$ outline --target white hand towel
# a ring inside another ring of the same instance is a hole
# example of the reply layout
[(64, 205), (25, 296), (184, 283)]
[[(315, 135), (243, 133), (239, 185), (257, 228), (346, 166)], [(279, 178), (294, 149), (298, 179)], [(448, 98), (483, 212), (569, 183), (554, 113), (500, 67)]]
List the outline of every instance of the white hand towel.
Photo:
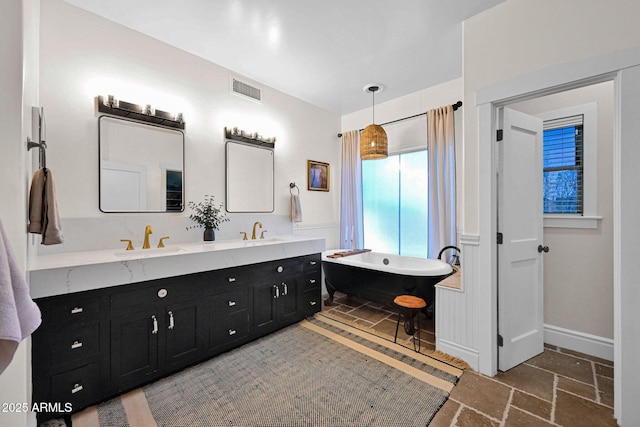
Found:
[(2, 373), (12, 358), (18, 344), (37, 329), (41, 322), (41, 314), (38, 307), (31, 298), (29, 288), (24, 275), (18, 266), (1, 221), (0, 222), (0, 373)]
[(299, 195), (291, 195), (291, 211), (290, 218), (292, 222), (301, 222), (302, 220), (302, 215)]
[(55, 183), (51, 169), (47, 168), (37, 169), (33, 176), (30, 192), (29, 203), (29, 221), (28, 232), (42, 235), (42, 244), (46, 245), (59, 244), (63, 242), (63, 237), (61, 231), (61, 225), (58, 212), (55, 187)]

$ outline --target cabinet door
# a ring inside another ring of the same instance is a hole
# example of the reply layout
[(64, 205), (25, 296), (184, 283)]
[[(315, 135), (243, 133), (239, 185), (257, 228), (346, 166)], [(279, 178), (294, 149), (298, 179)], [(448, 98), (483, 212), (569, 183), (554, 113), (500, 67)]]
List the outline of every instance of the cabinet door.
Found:
[(158, 333), (162, 327), (159, 322), (164, 322), (164, 318), (159, 318), (156, 310), (150, 309), (143, 311), (113, 315), (111, 321), (111, 378), (113, 386), (118, 390), (124, 390), (131, 386), (144, 382), (148, 376), (154, 373), (158, 367)]
[(169, 304), (165, 307), (164, 318), (164, 329), (161, 334), (166, 337), (165, 342), (165, 348), (160, 351), (165, 353), (165, 359), (166, 367), (170, 369), (188, 365), (192, 361), (197, 360), (200, 355), (201, 343), (199, 323), (202, 319), (199, 312), (199, 306), (197, 302), (191, 301), (186, 302)]
[(280, 291), (279, 287), (272, 282), (267, 282), (253, 285), (253, 332), (258, 335), (263, 335), (277, 329), (277, 325), (276, 302), (279, 296)]
[(297, 278), (290, 275), (289, 277), (281, 278), (278, 286), (280, 291), (277, 300), (277, 319), (280, 326), (288, 325), (301, 319), (304, 315), (302, 314), (299, 306), (300, 298), (298, 294), (300, 291)]

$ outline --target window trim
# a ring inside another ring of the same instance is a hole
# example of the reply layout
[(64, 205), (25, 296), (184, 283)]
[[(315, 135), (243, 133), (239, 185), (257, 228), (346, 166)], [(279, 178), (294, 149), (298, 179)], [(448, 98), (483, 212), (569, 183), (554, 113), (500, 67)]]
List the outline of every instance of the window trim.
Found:
[(597, 118), (597, 103), (593, 102), (579, 105), (542, 113), (535, 116), (545, 121), (572, 116), (583, 115), (583, 214), (544, 214), (544, 227), (575, 228), (582, 228), (595, 229), (602, 218), (597, 212), (598, 201), (597, 196), (598, 188), (597, 165), (598, 139)]

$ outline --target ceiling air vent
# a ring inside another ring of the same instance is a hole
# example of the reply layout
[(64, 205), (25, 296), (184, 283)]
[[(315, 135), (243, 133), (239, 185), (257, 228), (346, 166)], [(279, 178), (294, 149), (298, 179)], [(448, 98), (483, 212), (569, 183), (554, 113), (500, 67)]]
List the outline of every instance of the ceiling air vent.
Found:
[(232, 77), (231, 80), (231, 87), (232, 93), (248, 98), (252, 100), (261, 102), (261, 89), (258, 88), (241, 81), (236, 78)]

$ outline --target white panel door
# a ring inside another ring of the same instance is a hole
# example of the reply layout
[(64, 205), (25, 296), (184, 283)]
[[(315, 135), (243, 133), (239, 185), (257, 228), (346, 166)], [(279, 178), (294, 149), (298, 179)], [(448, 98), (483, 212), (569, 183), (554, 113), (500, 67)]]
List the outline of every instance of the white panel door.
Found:
[(502, 243), (498, 245), (498, 332), (503, 342), (498, 352), (498, 368), (504, 372), (543, 351), (543, 292), (542, 253), (538, 251), (543, 249), (542, 163), (543, 135), (541, 119), (516, 111), (503, 108), (501, 116), (503, 138), (498, 144), (498, 230), (502, 237)]

